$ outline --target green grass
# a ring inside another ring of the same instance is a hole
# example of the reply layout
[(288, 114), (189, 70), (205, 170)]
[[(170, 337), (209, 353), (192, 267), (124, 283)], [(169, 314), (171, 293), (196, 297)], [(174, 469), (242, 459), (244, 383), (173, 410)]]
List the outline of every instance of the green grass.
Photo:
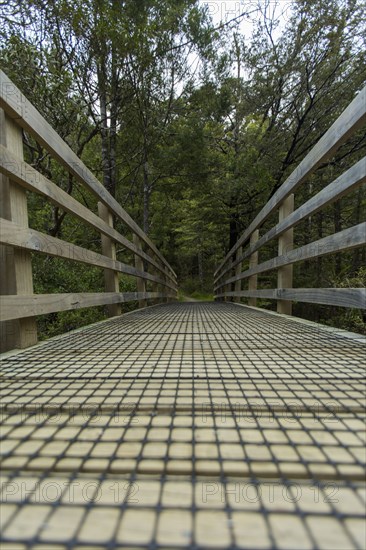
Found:
[(204, 301), (213, 301), (213, 294), (209, 293), (205, 293), (198, 291), (196, 291), (191, 294), (191, 296), (192, 298), (197, 300)]
[(201, 301), (213, 301), (213, 294), (206, 293), (197, 291), (192, 292), (194, 293), (188, 293), (190, 294), (180, 291), (178, 293), (178, 301), (181, 302), (189, 301), (190, 298), (194, 300)]

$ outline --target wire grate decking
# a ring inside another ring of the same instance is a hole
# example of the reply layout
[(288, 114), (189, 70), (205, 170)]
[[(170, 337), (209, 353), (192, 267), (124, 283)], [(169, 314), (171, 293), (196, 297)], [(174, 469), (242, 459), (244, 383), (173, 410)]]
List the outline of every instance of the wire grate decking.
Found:
[(157, 306), (132, 313), (47, 342), (26, 351), (4, 358), (2, 366), (2, 514), (3, 548), (175, 548), (325, 548), (364, 548), (364, 512), (366, 496), (364, 480), (365, 448), (365, 389), (363, 382), (366, 346), (362, 338), (349, 338), (339, 332), (231, 304), (203, 304), (197, 303)]

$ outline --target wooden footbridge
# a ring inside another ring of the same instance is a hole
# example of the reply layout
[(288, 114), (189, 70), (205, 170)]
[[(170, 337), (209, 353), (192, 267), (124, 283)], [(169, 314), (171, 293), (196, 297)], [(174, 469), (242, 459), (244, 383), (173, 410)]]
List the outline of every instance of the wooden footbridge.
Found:
[[(156, 247), (4, 74), (1, 72), (1, 178), (2, 318), (1, 450), (2, 458), (1, 511), (2, 549), (80, 549), (159, 548), (298, 549), (365, 549), (365, 390), (366, 342), (363, 336), (291, 317), (291, 300), (366, 309), (365, 288), (293, 289), (292, 266), (297, 262), (365, 245), (366, 223), (361, 224), (293, 250), (293, 231), (297, 223), (366, 182), (366, 160), (361, 160), (302, 206), (294, 207), (293, 192), (366, 121), (366, 88), (359, 94), (252, 222), (215, 274), (215, 303), (176, 303), (177, 276)], [(99, 267), (105, 271), (105, 293), (34, 294), (31, 258), (32, 253), (46, 254)], [(100, 253), (46, 235), (28, 227), (27, 192), (38, 194), (102, 234)], [(98, 197), (98, 212), (89, 209), (23, 161), (22, 129), (34, 137), (77, 181)], [(47, 313), (105, 304), (111, 318), (37, 344), (37, 317)], [(258, 274), (273, 270), (278, 272), (278, 289), (258, 289)], [(259, 247), (273, 239), (278, 239), (278, 257), (259, 263)], [(136, 276), (137, 292), (120, 293), (119, 273)], [(256, 298), (277, 299), (278, 313), (256, 308)], [(137, 300), (141, 308), (121, 316), (120, 303)], [(265, 233), (261, 226), (278, 209), (279, 222)], [(123, 247), (128, 262), (119, 261), (117, 247)], [(126, 232), (117, 232), (122, 222)]]

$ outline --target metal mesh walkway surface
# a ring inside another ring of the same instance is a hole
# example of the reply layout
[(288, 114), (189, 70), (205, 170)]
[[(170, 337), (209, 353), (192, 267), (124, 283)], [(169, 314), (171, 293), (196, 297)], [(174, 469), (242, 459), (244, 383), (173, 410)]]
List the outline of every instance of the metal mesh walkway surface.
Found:
[(2, 363), (2, 512), (2, 549), (95, 549), (136, 548), (325, 549), (365, 549), (365, 426), (364, 422), (366, 346), (365, 339), (253, 308), (226, 303), (182, 303), (150, 307), (58, 337), (27, 350), (4, 356)]

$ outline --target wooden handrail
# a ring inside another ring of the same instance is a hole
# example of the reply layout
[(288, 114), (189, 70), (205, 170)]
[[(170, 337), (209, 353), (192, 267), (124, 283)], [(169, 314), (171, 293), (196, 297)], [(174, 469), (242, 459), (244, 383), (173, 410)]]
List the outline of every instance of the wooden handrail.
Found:
[(116, 293), (107, 292), (103, 293), (66, 293), (44, 294), (22, 295), (0, 295), (0, 302), (2, 321), (16, 320), (20, 317), (25, 318), (62, 311), (73, 310), (82, 308), (116, 304), (149, 299), (163, 299), (167, 297), (165, 293), (148, 292), (144, 293), (134, 292)]
[[(250, 298), (249, 305), (255, 305), (255, 298), (268, 298), (277, 300), (277, 311), (284, 313), (291, 313), (291, 300), (364, 308), (365, 304), (365, 289), (336, 289), (292, 289), (292, 265), (297, 262), (366, 245), (366, 223), (361, 223), (355, 226), (297, 248), (293, 249), (293, 228), (305, 219), (361, 186), (366, 180), (366, 157), (363, 158), (309, 200), (294, 210), (293, 205), (293, 192), (314, 172), (321, 162), (328, 160), (346, 140), (356, 132), (366, 121), (366, 87), (360, 91), (356, 97), (266, 204), (244, 232), (216, 270), (214, 280), (215, 299), (234, 298), (237, 302), (242, 297)], [(257, 274), (278, 269), (278, 289), (257, 290)], [(262, 247), (273, 239), (279, 239), (279, 255), (262, 263), (258, 263), (258, 252)], [(280, 212), (279, 222), (259, 237), (259, 229), (272, 213), (277, 210)], [(250, 281), (248, 291), (241, 290), (240, 281), (248, 277)], [(252, 259), (249, 269), (242, 271), (242, 262), (248, 258)], [(243, 253), (243, 246), (250, 241)], [(231, 290), (234, 283), (236, 290)]]
[[(137, 300), (140, 306), (145, 306), (148, 301), (165, 301), (176, 298), (177, 288), (176, 273), (149, 238), (89, 170), (4, 73), (0, 70), (0, 118), (3, 126), (0, 141), (0, 178), (2, 201), (0, 216), (0, 245), (5, 252), (1, 275), (1, 304), (0, 317), (2, 332), (2, 350), (29, 346), (37, 341), (35, 316), (53, 312), (103, 305), (108, 305), (109, 316), (120, 314), (120, 303)], [(30, 251), (50, 255), (102, 268), (105, 273), (105, 293), (57, 294), (34, 295)], [(101, 254), (28, 228), (27, 200), (26, 191), (34, 192), (101, 233), (102, 247)], [(22, 147), (22, 128), (30, 133), (73, 177), (98, 198), (98, 216), (24, 161)], [(119, 293), (119, 272), (136, 277), (138, 292)], [(133, 266), (120, 262), (116, 258), (116, 243), (134, 254)], [(133, 243), (113, 228), (113, 217), (123, 222), (132, 231)], [(146, 281), (152, 282), (153, 292), (146, 292)]]
[(248, 241), (252, 232), (263, 224), (273, 211), (275, 211), (286, 197), (297, 189), (321, 163), (328, 159), (346, 140), (350, 136), (358, 130), (366, 121), (366, 87), (364, 87), (350, 104), (298, 166), (291, 174), (262, 209), (250, 225), (244, 232), (213, 274), (217, 278), (228, 259), (233, 256), (238, 247), (244, 244)]
[(0, 144), (0, 171), (12, 180), (28, 190), (36, 193), (47, 198), (50, 202), (75, 216), (85, 223), (109, 237), (115, 242), (137, 255), (159, 271), (167, 275), (172, 282), (176, 282), (176, 277), (162, 265), (147, 254), (140, 248), (123, 236), (90, 210), (41, 174), (27, 163), (19, 159), (6, 148)]
[[(247, 250), (237, 259), (233, 262), (233, 267), (240, 263), (274, 238), (278, 238), (285, 231), (295, 226), (303, 220), (310, 216), (359, 187), (366, 181), (366, 156), (348, 170), (310, 199), (282, 221), (268, 231), (254, 244), (249, 246)], [(227, 272), (223, 271), (221, 276)]]
[[(254, 275), (270, 271), (274, 269), (306, 260), (315, 258), (361, 246), (365, 244), (366, 226), (365, 222), (352, 227), (289, 251), (282, 255), (278, 256), (246, 270), (237, 275), (225, 280), (224, 284), (227, 285)], [(217, 285), (214, 290), (217, 290), (221, 285)]]
[(291, 301), (296, 301), (308, 303), (313, 303), (325, 305), (331, 305), (343, 307), (366, 309), (366, 289), (362, 288), (299, 288), (289, 289), (286, 288), (282, 289), (267, 289), (251, 291), (230, 292), (215, 295), (217, 298), (234, 297), (256, 298)]
[(0, 218), (0, 243), (17, 248), (75, 261), (86, 264), (111, 270), (129, 275), (145, 280), (153, 281), (174, 291), (176, 288), (172, 283), (168, 283), (165, 279), (153, 275), (149, 273), (113, 259), (107, 256), (73, 244), (32, 229), (24, 228), (7, 220)]
[(26, 130), (55, 158), (62, 164), (71, 175), (98, 198), (104, 204), (135, 234), (139, 236), (142, 240), (158, 257), (163, 264), (176, 276), (174, 271), (150, 239), (85, 165), (50, 125), (5, 74), (0, 69), (0, 106), (10, 118), (16, 120), (17, 125)]

